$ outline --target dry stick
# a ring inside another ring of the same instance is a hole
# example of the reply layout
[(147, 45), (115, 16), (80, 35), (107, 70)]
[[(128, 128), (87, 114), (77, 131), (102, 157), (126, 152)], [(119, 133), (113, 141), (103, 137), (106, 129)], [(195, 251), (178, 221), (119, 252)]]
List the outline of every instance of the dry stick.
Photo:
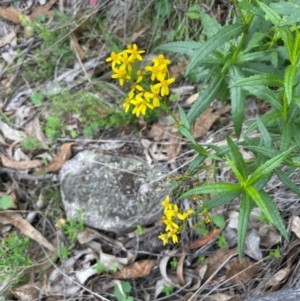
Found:
[[(211, 281), (224, 265), (228, 263), (229, 260), (238, 255), (238, 253), (234, 253), (236, 254), (233, 254), (229, 257), (227, 259), (206, 281), (188, 300), (186, 301), (192, 301), (195, 299), (193, 299), (204, 287), (209, 281)], [(215, 287), (208, 293), (202, 298), (204, 298), (208, 296), (215, 290), (222, 285), (226, 283), (234, 278), (239, 275), (243, 273), (254, 266), (255, 265), (262, 263), (267, 257), (265, 258), (264, 258), (250, 266), (236, 274), (231, 277), (225, 281), (219, 284)], [(201, 301), (203, 299), (199, 300)]]
[(69, 279), (69, 280), (77, 285), (86, 291), (90, 293), (94, 296), (100, 298), (102, 300), (106, 301), (110, 301), (110, 300), (105, 298), (94, 292), (90, 290), (86, 287), (82, 285), (78, 282), (73, 279), (72, 279), (67, 275), (60, 269), (58, 267), (53, 261), (47, 253), (43, 246), (41, 245), (42, 248), (47, 258), (55, 269), (56, 269), (65, 277)]

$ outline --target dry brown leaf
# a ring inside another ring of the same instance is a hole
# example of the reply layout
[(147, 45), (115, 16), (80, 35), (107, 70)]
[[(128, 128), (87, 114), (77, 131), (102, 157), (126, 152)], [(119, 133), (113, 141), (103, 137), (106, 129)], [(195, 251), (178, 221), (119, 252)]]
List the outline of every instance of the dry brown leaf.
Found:
[(33, 285), (30, 283), (17, 288), (17, 289), (12, 290), (12, 292), (17, 299), (20, 300), (38, 300), (39, 294), (40, 296), (40, 289), (39, 289), (42, 285), (41, 281), (34, 284), (36, 285)]
[(43, 164), (42, 160), (21, 161), (19, 161), (12, 160), (3, 155), (1, 155), (1, 158), (3, 166), (14, 169), (19, 170), (25, 170), (35, 168), (40, 166)]
[(147, 260), (143, 260), (137, 261), (132, 264), (125, 267), (120, 271), (114, 274), (112, 278), (119, 279), (131, 279), (140, 278), (148, 276), (156, 262), (156, 260), (146, 259)]
[(187, 98), (184, 103), (186, 104), (190, 104), (189, 105), (195, 102), (198, 97), (199, 97), (199, 93), (196, 93), (192, 95)]
[(184, 261), (186, 256), (186, 252), (187, 251), (183, 250), (177, 265), (176, 272), (179, 284), (182, 286), (184, 286), (186, 283), (184, 278), (183, 271)]
[(23, 14), (14, 7), (12, 6), (9, 7), (4, 9), (0, 9), (0, 17), (4, 18), (4, 19), (9, 21), (15, 24), (20, 24), (23, 17), (25, 17)]
[(23, 132), (13, 129), (8, 125), (0, 120), (0, 130), (5, 138), (10, 140), (13, 141), (22, 141), (25, 137), (23, 136), (25, 136)]
[(55, 4), (57, 0), (50, 0), (48, 3), (42, 6), (39, 6), (35, 8), (32, 12), (29, 17), (31, 21), (35, 21), (38, 17), (40, 15), (45, 15), (47, 17), (51, 17), (51, 13), (49, 11), (54, 4)]
[(215, 237), (223, 231), (224, 227), (222, 228), (211, 231), (211, 233), (204, 237), (199, 238), (199, 239), (193, 242), (188, 244), (187, 247), (189, 249), (195, 249), (205, 245), (212, 241)]
[[(226, 275), (226, 280), (230, 278), (230, 283), (234, 284), (243, 283), (245, 284), (249, 282), (259, 270), (258, 266), (246, 261), (244, 257), (241, 263), (238, 258), (232, 262), (228, 268)], [(235, 277), (233, 278), (230, 277)]]
[(210, 300), (213, 301), (213, 300), (216, 301), (226, 301), (233, 300), (231, 295), (221, 293), (217, 293), (215, 294), (209, 295)]
[(10, 44), (10, 43), (16, 36), (16, 35), (15, 31), (11, 31), (11, 32), (0, 38), (0, 48), (6, 45), (6, 44)]
[(72, 142), (70, 143), (66, 143), (62, 145), (60, 151), (57, 156), (53, 158), (52, 162), (46, 166), (40, 169), (37, 173), (38, 174), (42, 173), (55, 172), (59, 170), (60, 170), (63, 165), (71, 156), (72, 155), (71, 150), (71, 146), (75, 144)]
[(298, 216), (294, 216), (291, 221), (291, 231), (294, 232), (297, 237), (300, 238), (300, 217)]
[(24, 219), (23, 218), (21, 214), (14, 212), (0, 212), (0, 223), (3, 224), (11, 224), (13, 225), (20, 230), (23, 234), (36, 241), (42, 245), (46, 248), (51, 251), (54, 251), (54, 248), (52, 244), (38, 231), (26, 220)]
[(170, 76), (176, 78), (177, 78), (184, 74), (186, 69), (186, 63), (180, 63), (176, 65), (174, 65), (171, 67), (170, 68)]
[(271, 277), (268, 281), (266, 285), (267, 286), (275, 286), (284, 283), (286, 279), (289, 274), (291, 269), (290, 267), (287, 267), (280, 270), (272, 276)]
[(71, 46), (78, 55), (81, 61), (84, 60), (85, 56), (85, 52), (84, 51), (78, 42), (78, 40), (75, 34), (74, 33), (71, 37)]
[(175, 158), (180, 154), (181, 150), (181, 143), (182, 138), (174, 135), (171, 135), (169, 139), (169, 144), (166, 145), (167, 154), (170, 159), (174, 159)]
[(132, 43), (138, 39), (148, 28), (148, 26), (144, 27), (140, 30), (132, 35), (130, 39), (131, 44)]
[(196, 120), (193, 126), (192, 127), (192, 134), (195, 139), (199, 138), (206, 134), (211, 127), (215, 121), (219, 119), (221, 115), (228, 111), (230, 108), (230, 106), (226, 106), (222, 108), (214, 112), (213, 113), (214, 108), (209, 108), (204, 111)]
[(205, 281), (211, 277), (227, 260), (236, 255), (237, 255), (237, 248), (231, 248), (233, 249), (225, 248), (221, 248), (216, 251), (210, 256), (207, 258), (206, 262), (207, 266), (207, 270), (203, 280)]
[(276, 244), (280, 243), (282, 239), (281, 235), (278, 232), (273, 226), (270, 226), (266, 224), (261, 224), (259, 228), (259, 233), (261, 240), (260, 245), (264, 247), (269, 248)]
[(39, 116), (35, 116), (32, 120), (27, 123), (25, 127), (25, 133), (26, 133), (28, 137), (32, 135), (42, 143), (42, 147), (45, 151), (46, 150), (48, 149), (47, 140), (42, 130), (41, 129), (39, 120)]

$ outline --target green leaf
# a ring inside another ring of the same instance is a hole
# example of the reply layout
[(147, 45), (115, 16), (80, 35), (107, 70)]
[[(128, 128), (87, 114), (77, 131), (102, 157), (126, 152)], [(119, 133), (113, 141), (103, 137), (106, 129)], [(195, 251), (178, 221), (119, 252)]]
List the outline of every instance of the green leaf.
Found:
[(261, 2), (257, 0), (256, 2), (259, 4), (260, 8), (264, 11), (266, 20), (269, 20), (275, 25), (281, 22), (282, 20), (282, 18), (273, 10), (267, 5), (262, 2)]
[(294, 192), (298, 195), (300, 196), (300, 190), (291, 179), (287, 176), (285, 172), (284, 172), (278, 168), (276, 168), (275, 171), (276, 174), (281, 181), (286, 187)]
[(293, 88), (296, 76), (298, 71), (298, 67), (294, 65), (290, 65), (286, 68), (284, 76), (284, 83), (285, 91), (288, 102), (288, 104), (291, 104), (293, 95)]
[(13, 200), (8, 196), (7, 195), (3, 195), (0, 199), (0, 209), (6, 210), (7, 209), (11, 207), (12, 207), (13, 203)]
[(277, 93), (269, 88), (264, 86), (257, 86), (253, 87), (249, 86), (245, 86), (242, 88), (248, 92), (248, 93), (257, 97), (257, 98), (265, 100), (267, 102), (273, 107), (279, 110), (280, 111), (282, 110), (282, 106), (278, 93)]
[(284, 43), (284, 45), (288, 54), (290, 60), (293, 64), (293, 53), (294, 39), (293, 35), (291, 31), (288, 27), (283, 27), (278, 29), (280, 35)]
[(288, 239), (288, 235), (284, 224), (276, 205), (272, 199), (266, 192), (262, 190), (260, 193), (261, 196), (264, 202), (264, 206), (266, 207), (268, 212), (271, 217), (271, 219), (270, 221), (274, 224), (281, 234), (286, 240), (290, 240)]
[(194, 170), (205, 160), (206, 156), (199, 154), (192, 160), (192, 161), (189, 165), (187, 172), (189, 173), (193, 173)]
[(192, 5), (194, 6), (190, 6), (186, 14), (190, 19), (199, 19), (200, 17), (200, 10), (201, 12), (199, 5)]
[(250, 213), (252, 208), (252, 204), (250, 196), (247, 193), (243, 192), (242, 195), (239, 213), (237, 234), (238, 252), (240, 261), (242, 258), (246, 235), (249, 222)]
[(245, 162), (241, 154), (238, 149), (238, 148), (232, 140), (227, 134), (226, 136), (226, 140), (228, 145), (233, 159), (236, 166), (238, 170), (242, 176), (243, 180), (246, 180), (247, 178), (247, 171), (246, 167)]
[(228, 42), (232, 39), (237, 37), (242, 33), (244, 32), (246, 28), (244, 24), (237, 24), (239, 23), (235, 24), (224, 27), (218, 31), (215, 35), (211, 36), (208, 40), (199, 47), (193, 56), (191, 61), (187, 68), (185, 75), (186, 77), (190, 72), (198, 63), (200, 61), (206, 58), (211, 52), (224, 44)]
[(192, 56), (194, 53), (196, 48), (197, 50), (202, 44), (201, 42), (187, 41), (177, 41), (179, 42), (174, 42), (161, 45), (156, 48), (157, 50), (168, 51), (183, 54), (190, 56)]
[(179, 111), (180, 119), (182, 123), (186, 128), (190, 130), (191, 127), (189, 121), (185, 112), (179, 104), (178, 109)]
[(221, 26), (216, 20), (200, 10), (199, 12), (201, 19), (201, 25), (203, 28), (205, 35), (209, 38), (218, 32), (221, 28)]
[(220, 75), (217, 75), (211, 84), (202, 91), (197, 99), (190, 109), (187, 115), (190, 123), (191, 124), (204, 112), (215, 99), (223, 82), (224, 78)]
[(243, 146), (247, 149), (251, 150), (252, 152), (261, 154), (266, 157), (269, 158), (273, 158), (278, 155), (279, 152), (277, 150), (266, 147), (257, 146), (247, 145), (248, 146)]
[(245, 180), (239, 171), (236, 167), (233, 162), (230, 158), (226, 156), (226, 160), (228, 163), (233, 173), (234, 173), (238, 180), (242, 187), (245, 182)]
[(282, 152), (287, 150), (290, 145), (292, 137), (291, 132), (292, 132), (291, 125), (290, 123), (284, 123), (283, 126), (281, 135), (280, 140), (280, 151)]
[(184, 193), (180, 198), (186, 198), (191, 196), (195, 194), (199, 194), (216, 193), (231, 193), (241, 191), (241, 187), (239, 184), (229, 183), (212, 183), (214, 184), (210, 184), (204, 185), (200, 187), (194, 188)]
[(275, 74), (265, 73), (266, 74), (261, 74), (250, 76), (250, 77), (239, 80), (230, 86), (229, 88), (234, 87), (253, 86), (261, 86), (263, 85), (268, 86), (272, 86), (283, 87), (283, 81), (279, 76)]
[(222, 205), (230, 202), (236, 198), (241, 194), (241, 191), (237, 191), (239, 192), (231, 193), (220, 193), (215, 196), (211, 199), (209, 200), (208, 204), (208, 208), (209, 210)]
[(266, 34), (262, 32), (255, 32), (252, 37), (248, 44), (247, 45), (244, 51), (246, 53), (255, 48), (260, 46), (260, 42), (266, 37)]
[(34, 105), (37, 106), (41, 105), (42, 103), (43, 98), (43, 94), (40, 92), (34, 92), (31, 96), (31, 100)]
[(197, 143), (191, 133), (191, 131), (184, 126), (182, 125), (181, 127), (180, 125), (178, 129), (181, 134), (185, 137), (192, 143), (197, 144)]
[(262, 61), (266, 59), (266, 56), (270, 54), (270, 51), (259, 51), (261, 52), (256, 51), (258, 52), (248, 53), (241, 53), (237, 56), (236, 63), (237, 64), (242, 64), (249, 61), (257, 61), (262, 60)]
[(226, 223), (224, 217), (225, 216), (219, 215), (215, 215), (217, 216), (212, 216), (211, 218), (214, 224), (219, 228), (220, 228), (224, 227)]
[(258, 115), (256, 115), (257, 125), (258, 123), (258, 128), (261, 134), (261, 139), (263, 146), (267, 148), (267, 149), (271, 149), (272, 147), (272, 139), (267, 129), (263, 123)]
[(293, 147), (286, 151), (269, 160), (262, 165), (256, 170), (255, 170), (253, 174), (248, 178), (247, 185), (252, 185), (254, 184), (266, 176), (270, 173), (288, 157), (294, 149), (296, 147)]
[(247, 193), (253, 200), (256, 204), (262, 211), (264, 213), (268, 220), (272, 222), (272, 217), (260, 193), (262, 192), (258, 192), (253, 186), (248, 186), (244, 188)]
[[(246, 95), (244, 91), (241, 87), (234, 87), (230, 88), (231, 110), (234, 127), (235, 133), (238, 138), (240, 137), (241, 131), (242, 126), (245, 118), (245, 109)], [(241, 69), (233, 65), (228, 68), (230, 79), (230, 84), (234, 84), (234, 78), (239, 77), (243, 77), (243, 73), (242, 73)]]
[(297, 5), (297, 3), (287, 2), (282, 2), (282, 1), (278, 3), (270, 3), (270, 7), (276, 12), (280, 15), (291, 15), (295, 13), (295, 10), (298, 14), (300, 8), (299, 1)]

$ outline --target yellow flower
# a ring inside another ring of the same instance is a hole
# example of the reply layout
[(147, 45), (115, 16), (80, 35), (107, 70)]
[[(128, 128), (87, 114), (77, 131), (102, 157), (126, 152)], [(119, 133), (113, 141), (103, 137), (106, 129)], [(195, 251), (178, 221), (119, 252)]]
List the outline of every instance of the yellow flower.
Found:
[(154, 85), (154, 88), (157, 89), (161, 89), (160, 92), (161, 96), (164, 96), (169, 94), (169, 88), (168, 86), (175, 81), (175, 78), (164, 79), (164, 77), (160, 76), (159, 79), (160, 82)]
[(163, 64), (168, 65), (172, 62), (170, 60), (166, 59), (165, 58), (163, 54), (161, 54), (156, 58), (155, 58), (152, 60), (154, 64), (156, 61), (159, 65)]
[(175, 204), (173, 204), (172, 208), (168, 209), (164, 211), (165, 216), (167, 216), (167, 218), (177, 217), (178, 213), (179, 213), (178, 206)]
[(155, 62), (153, 66), (146, 66), (145, 68), (146, 70), (151, 72), (152, 73), (151, 78), (152, 81), (156, 80), (155, 79), (155, 78), (159, 80), (160, 77), (165, 75), (165, 72), (164, 72), (166, 65), (164, 64), (158, 64), (158, 62)]
[(106, 62), (110, 62), (111, 60), (112, 64), (112, 67), (115, 67), (116, 64), (120, 64), (121, 63), (120, 58), (120, 54), (115, 52), (112, 52), (110, 56), (110, 58), (109, 56), (106, 60)]
[(128, 72), (131, 72), (132, 71), (132, 67), (131, 65), (132, 59), (130, 59), (130, 56), (129, 58), (127, 52), (123, 51), (122, 54), (122, 56), (120, 56), (121, 66), (121, 67), (125, 66), (127, 68)]
[(147, 100), (142, 98), (141, 94), (137, 94), (139, 95), (136, 95), (135, 99), (131, 100), (131, 103), (136, 106), (135, 107), (132, 112), (132, 114), (135, 114), (138, 118), (140, 114), (145, 115), (147, 107), (150, 109), (153, 109), (153, 107)]
[(185, 210), (182, 214), (180, 213), (179, 212), (177, 216), (180, 220), (184, 220), (186, 219), (194, 212), (193, 209), (189, 209)]
[(123, 106), (125, 110), (126, 114), (127, 113), (131, 105), (131, 99), (130, 98), (126, 98), (126, 99), (123, 104)]
[(139, 70), (137, 72), (138, 77), (136, 81), (136, 83), (140, 83), (143, 79), (144, 75), (145, 75), (143, 71)]
[(146, 92), (145, 97), (150, 98), (148, 99), (152, 99), (153, 103), (153, 107), (158, 107), (160, 106), (159, 89), (155, 89), (154, 86), (154, 85), (150, 85), (151, 92)]
[(123, 86), (124, 82), (124, 79), (130, 79), (130, 76), (127, 74), (126, 67), (127, 66), (123, 65), (118, 69), (114, 67), (113, 66), (113, 71), (116, 73), (111, 76), (111, 77), (117, 79), (119, 79), (119, 82), (120, 86)]
[(168, 218), (165, 218), (164, 217), (163, 222), (166, 226), (166, 231), (172, 231), (173, 229), (177, 229), (180, 227), (171, 219), (173, 218), (166, 217)]
[(133, 61), (138, 60), (142, 61), (142, 56), (140, 54), (144, 53), (146, 51), (142, 50), (138, 50), (138, 48), (136, 44), (132, 44), (134, 45), (127, 45), (127, 49), (126, 52), (130, 54), (129, 60), (130, 58)]
[(171, 237), (174, 244), (177, 243), (178, 243), (178, 235), (177, 237), (178, 230), (176, 229), (172, 229), (174, 230), (169, 231), (168, 236), (170, 239)]
[(169, 239), (168, 234), (166, 233), (162, 233), (157, 237), (162, 240), (163, 240), (163, 245), (167, 244)]
[(162, 203), (162, 205), (166, 208), (164, 209), (168, 209), (171, 208), (172, 204), (170, 201), (170, 198), (168, 194), (165, 199)]

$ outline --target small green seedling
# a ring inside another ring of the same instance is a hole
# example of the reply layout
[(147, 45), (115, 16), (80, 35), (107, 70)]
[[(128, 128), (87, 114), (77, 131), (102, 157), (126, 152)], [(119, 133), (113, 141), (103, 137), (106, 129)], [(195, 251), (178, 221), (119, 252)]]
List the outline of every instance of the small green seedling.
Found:
[(164, 293), (168, 296), (173, 292), (174, 288), (172, 286), (164, 285), (162, 291)]
[(114, 294), (118, 301), (133, 301), (134, 299), (130, 296), (127, 295), (131, 292), (132, 288), (131, 284), (127, 281), (121, 281), (121, 286), (120, 288), (118, 284), (115, 285), (114, 290)]
[(175, 257), (174, 256), (170, 262), (171, 267), (173, 268), (177, 268), (178, 262), (177, 258)]
[(222, 234), (217, 236), (217, 240), (216, 243), (219, 248), (222, 248), (227, 246), (228, 244), (228, 242), (227, 242), (225, 234)]
[(274, 250), (269, 252), (269, 258), (272, 259), (280, 259), (282, 257), (279, 247), (278, 247)]

